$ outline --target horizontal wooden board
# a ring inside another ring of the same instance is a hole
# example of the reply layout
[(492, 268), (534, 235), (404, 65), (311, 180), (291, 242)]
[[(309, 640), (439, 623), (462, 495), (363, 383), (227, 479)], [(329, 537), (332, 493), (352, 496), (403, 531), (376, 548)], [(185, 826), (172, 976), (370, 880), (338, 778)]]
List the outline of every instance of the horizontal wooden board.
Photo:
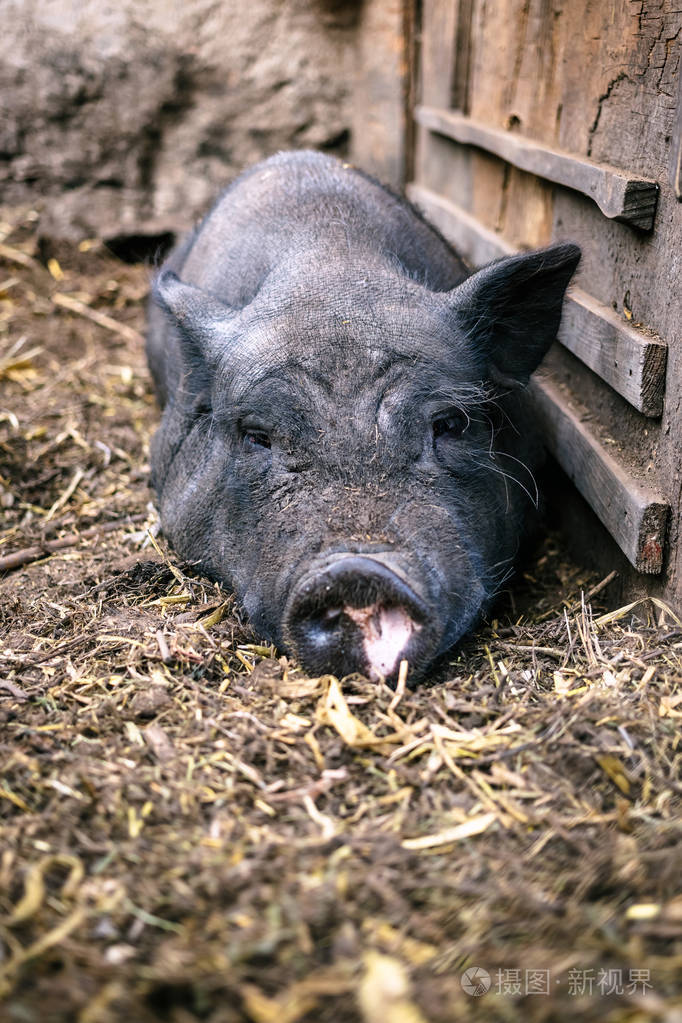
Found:
[(573, 288), (566, 300), (558, 340), (640, 412), (652, 418), (662, 415), (667, 355), (667, 346), (655, 335), (649, 336), (634, 328), (611, 309), (582, 290)]
[[(662, 414), (666, 367), (667, 347), (656, 335), (646, 334), (630, 325), (607, 306), (575, 287), (566, 298), (558, 340), (639, 411), (647, 416), (656, 417)], [(515, 251), (501, 236), (483, 226), (462, 208), (418, 184), (410, 184), (407, 194), (472, 266), (478, 266)]]
[(569, 406), (558, 388), (548, 378), (538, 375), (531, 380), (530, 387), (536, 411), (540, 419), (546, 446), (609, 531), (631, 563), (640, 573), (654, 574), (661, 572), (669, 506), (661, 497), (640, 484), (630, 476)]
[(442, 197), (432, 190), (414, 182), (407, 185), (406, 192), (409, 199), (424, 213), (427, 218), (443, 235), (472, 268), (476, 268), (503, 256), (512, 254), (517, 250), (495, 232), (487, 228), (461, 207)]
[(653, 225), (658, 195), (658, 186), (656, 182), (572, 155), (509, 132), (492, 128), (461, 113), (428, 106), (418, 106), (415, 111), (416, 121), (426, 128), (463, 144), (476, 146), (527, 172), (580, 192), (593, 200), (606, 217), (623, 221), (644, 230), (650, 230)]

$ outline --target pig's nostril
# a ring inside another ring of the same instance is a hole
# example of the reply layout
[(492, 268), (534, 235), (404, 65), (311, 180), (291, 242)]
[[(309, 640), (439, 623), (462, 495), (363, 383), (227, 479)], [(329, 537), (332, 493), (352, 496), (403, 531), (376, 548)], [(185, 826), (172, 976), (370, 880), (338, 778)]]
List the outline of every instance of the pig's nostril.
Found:
[(310, 674), (330, 672), (339, 676), (358, 671), (375, 678), (394, 678), (402, 657), (410, 658), (427, 638), (426, 615), (423, 603), (408, 583), (378, 559), (350, 554), (305, 577), (293, 590), (285, 616), (285, 629), (289, 642)]
[(347, 633), (351, 623), (339, 607), (327, 610), (312, 611), (298, 619), (292, 629), (297, 650), (306, 652), (302, 659), (306, 668), (314, 674), (329, 671), (341, 674), (337, 663), (344, 656), (347, 645)]

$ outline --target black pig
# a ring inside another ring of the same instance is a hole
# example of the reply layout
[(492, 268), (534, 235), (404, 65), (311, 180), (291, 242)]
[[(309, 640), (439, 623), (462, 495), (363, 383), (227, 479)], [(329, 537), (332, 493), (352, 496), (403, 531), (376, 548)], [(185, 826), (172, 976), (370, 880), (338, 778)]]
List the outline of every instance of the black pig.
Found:
[(258, 632), (297, 657), (311, 674), (359, 672), (394, 683), (401, 659), (407, 659), (413, 680), (471, 627), (508, 575), (537, 495), (532, 470), (536, 449), (519, 393), (556, 336), (564, 293), (581, 253), (568, 243), (500, 260), (472, 275), (439, 234), (410, 206), (366, 175), (324, 154), (299, 152), (279, 154), (247, 171), (226, 190), (198, 229), (172, 253), (155, 280), (147, 353), (164, 417), (152, 445), (152, 471), (164, 532), (178, 552), (232, 589)]

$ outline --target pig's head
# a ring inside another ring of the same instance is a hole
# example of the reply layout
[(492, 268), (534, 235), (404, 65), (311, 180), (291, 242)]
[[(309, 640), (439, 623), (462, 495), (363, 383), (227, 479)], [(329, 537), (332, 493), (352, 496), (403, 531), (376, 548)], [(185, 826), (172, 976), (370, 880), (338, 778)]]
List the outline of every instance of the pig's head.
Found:
[(315, 253), (270, 276), (241, 308), (228, 308), (217, 297), (167, 271), (156, 280), (155, 299), (171, 319), (182, 362), (182, 386), (168, 403), (154, 449), (155, 478), (164, 530), (177, 549), (233, 589), (257, 630), (298, 657), (310, 674), (358, 672), (395, 681), (401, 659), (408, 659), (413, 679), (471, 627), (509, 573), (526, 519), (536, 501), (531, 444), (516, 414), (518, 395), (557, 334), (565, 289), (580, 257), (578, 248), (567, 244), (504, 259), (478, 272), (450, 291), (433, 291), (388, 262), (379, 265), (358, 255), (341, 277), (330, 253)]

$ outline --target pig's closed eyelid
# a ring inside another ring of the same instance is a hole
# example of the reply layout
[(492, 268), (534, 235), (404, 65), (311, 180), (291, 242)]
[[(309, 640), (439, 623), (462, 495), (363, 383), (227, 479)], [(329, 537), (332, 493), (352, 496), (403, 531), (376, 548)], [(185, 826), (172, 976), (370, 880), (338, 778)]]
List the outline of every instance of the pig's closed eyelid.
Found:
[(265, 418), (261, 416), (252, 415), (248, 415), (240, 418), (233, 422), (239, 434), (243, 437), (249, 435), (256, 436), (269, 437), (273, 432), (273, 425)]
[(269, 395), (263, 403), (233, 404), (222, 410), (216, 410), (216, 415), (232, 428), (239, 428), (240, 424), (256, 425), (260, 428), (269, 432), (294, 437), (303, 435), (307, 430), (308, 418), (304, 410), (292, 404), (289, 396)]
[(239, 412), (232, 411), (231, 418), (240, 425), (249, 425), (256, 424), (262, 427), (267, 422), (269, 417), (258, 410), (250, 410)]

